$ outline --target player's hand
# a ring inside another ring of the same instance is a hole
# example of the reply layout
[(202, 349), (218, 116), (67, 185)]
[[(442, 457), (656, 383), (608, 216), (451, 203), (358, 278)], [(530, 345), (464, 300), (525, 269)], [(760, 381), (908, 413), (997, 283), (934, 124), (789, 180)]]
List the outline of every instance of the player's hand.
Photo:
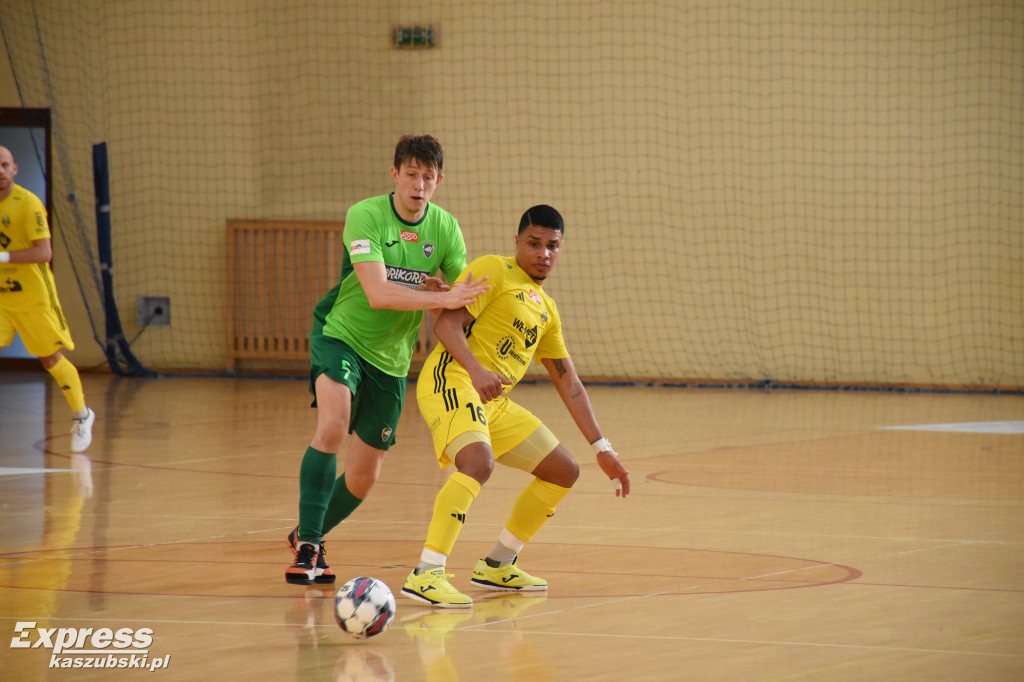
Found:
[(513, 384), (513, 382), (503, 375), (497, 372), (483, 370), (471, 376), (472, 383), (477, 392), (482, 405), (502, 395), (504, 386)]
[(614, 451), (610, 450), (606, 450), (597, 454), (597, 461), (602, 470), (609, 478), (615, 482), (616, 489), (615, 493), (617, 497), (625, 498), (629, 494), (630, 490), (629, 472), (625, 470)]
[(420, 285), (420, 291), (443, 292), (450, 291), (451, 287), (443, 278), (432, 276), (426, 276), (424, 280)]
[(474, 280), (471, 272), (466, 271), (467, 277), (461, 282), (456, 282), (445, 295), (443, 307), (449, 309), (456, 310), (474, 303), (478, 297), (490, 289), (489, 285), (484, 284), (487, 280), (486, 276)]

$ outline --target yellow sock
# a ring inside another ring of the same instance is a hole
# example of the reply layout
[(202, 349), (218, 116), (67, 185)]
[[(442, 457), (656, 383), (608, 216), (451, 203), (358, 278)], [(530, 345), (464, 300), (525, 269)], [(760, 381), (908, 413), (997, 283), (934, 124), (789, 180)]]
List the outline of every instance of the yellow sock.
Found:
[(558, 504), (568, 493), (570, 489), (534, 478), (517, 499), (505, 528), (525, 544), (531, 540), (535, 534), (554, 513)]
[(433, 515), (428, 529), (425, 547), (446, 556), (450, 554), (465, 521), (469, 507), (480, 491), (481, 485), (474, 479), (457, 471), (448, 480), (439, 492), (435, 500)]
[(54, 378), (60, 387), (74, 414), (80, 413), (85, 407), (84, 393), (78, 371), (72, 363), (65, 357), (61, 356), (57, 364), (47, 370)]

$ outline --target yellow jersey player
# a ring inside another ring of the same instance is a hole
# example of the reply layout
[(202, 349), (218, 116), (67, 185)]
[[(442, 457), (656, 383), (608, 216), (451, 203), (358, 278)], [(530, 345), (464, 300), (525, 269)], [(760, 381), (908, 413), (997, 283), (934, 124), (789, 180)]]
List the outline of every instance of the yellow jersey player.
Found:
[(38, 358), (43, 366), (57, 382), (72, 410), (71, 449), (76, 453), (85, 451), (90, 445), (95, 414), (86, 404), (79, 374), (74, 365), (63, 356), (62, 349), (73, 350), (74, 346), (57, 294), (50, 263), (52, 255), (51, 236), (43, 204), (33, 193), (14, 183), (18, 168), (10, 151), (0, 145), (0, 349), (12, 343), (15, 332), (19, 333), (27, 350)]
[(547, 583), (516, 566), (518, 554), (541, 528), (578, 478), (579, 468), (574, 458), (537, 417), (507, 397), (508, 392), (523, 378), (532, 359), (544, 365), (577, 427), (591, 443), (602, 471), (616, 483), (616, 495), (624, 498), (631, 491), (628, 474), (598, 426), (586, 391), (565, 348), (557, 306), (541, 287), (562, 253), (565, 223), (558, 211), (548, 205), (530, 207), (520, 220), (515, 257), (485, 256), (471, 262), (463, 276), (486, 277), (491, 288), (465, 307), (442, 311), (434, 328), (439, 342), (425, 362), (417, 384), (417, 401), (432, 434), (435, 451), (442, 469), (453, 463), (456, 469), (438, 493), (419, 564), (409, 575), (401, 592), (407, 597), (439, 607), (471, 607), (472, 599), (451, 586), (445, 565), (473, 501), (492, 472), (495, 462), (531, 473), (533, 478), (516, 501), (509, 518), (490, 553), (476, 564), (471, 584), (492, 591), (546, 591)]

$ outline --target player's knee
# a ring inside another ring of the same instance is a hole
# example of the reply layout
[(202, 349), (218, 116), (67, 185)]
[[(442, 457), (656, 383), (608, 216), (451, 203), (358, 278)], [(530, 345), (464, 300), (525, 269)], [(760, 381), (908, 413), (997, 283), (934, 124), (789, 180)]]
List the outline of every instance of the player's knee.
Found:
[(348, 489), (353, 496), (360, 499), (366, 499), (377, 480), (378, 476), (378, 471), (368, 471), (356, 472), (351, 474), (346, 470), (345, 477), (345, 482)]
[(475, 447), (483, 444), (475, 444), (460, 450), (455, 459), (455, 465), (459, 472), (471, 477), (481, 484), (485, 484), (493, 471), (495, 462), (493, 454), (489, 447)]
[(49, 356), (38, 357), (44, 369), (49, 370), (57, 365), (62, 357), (61, 351), (57, 351)]
[(579, 466), (575, 459), (561, 446), (560, 446), (545, 458), (533, 473), (542, 480), (566, 488), (572, 488), (579, 476)]
[(565, 488), (571, 488), (578, 479), (580, 473), (578, 463), (570, 456), (558, 460), (557, 465), (551, 468), (548, 482), (558, 485)]
[(345, 428), (334, 425), (326, 425), (322, 424), (317, 427), (316, 432), (310, 444), (314, 448), (322, 452), (335, 454), (339, 452), (346, 434)]

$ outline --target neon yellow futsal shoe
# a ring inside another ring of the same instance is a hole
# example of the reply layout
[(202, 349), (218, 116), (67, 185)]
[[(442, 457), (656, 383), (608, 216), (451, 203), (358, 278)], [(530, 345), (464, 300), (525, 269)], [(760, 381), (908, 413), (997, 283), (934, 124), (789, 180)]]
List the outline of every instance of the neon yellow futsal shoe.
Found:
[(488, 590), (497, 591), (541, 591), (546, 590), (548, 585), (546, 581), (532, 576), (519, 568), (514, 559), (512, 563), (496, 568), (491, 567), (481, 558), (474, 569), (471, 583)]
[(409, 575), (401, 591), (404, 596), (442, 608), (470, 608), (473, 604), (473, 600), (453, 587), (447, 579), (454, 574), (445, 573), (442, 566), (417, 575), (413, 570)]

